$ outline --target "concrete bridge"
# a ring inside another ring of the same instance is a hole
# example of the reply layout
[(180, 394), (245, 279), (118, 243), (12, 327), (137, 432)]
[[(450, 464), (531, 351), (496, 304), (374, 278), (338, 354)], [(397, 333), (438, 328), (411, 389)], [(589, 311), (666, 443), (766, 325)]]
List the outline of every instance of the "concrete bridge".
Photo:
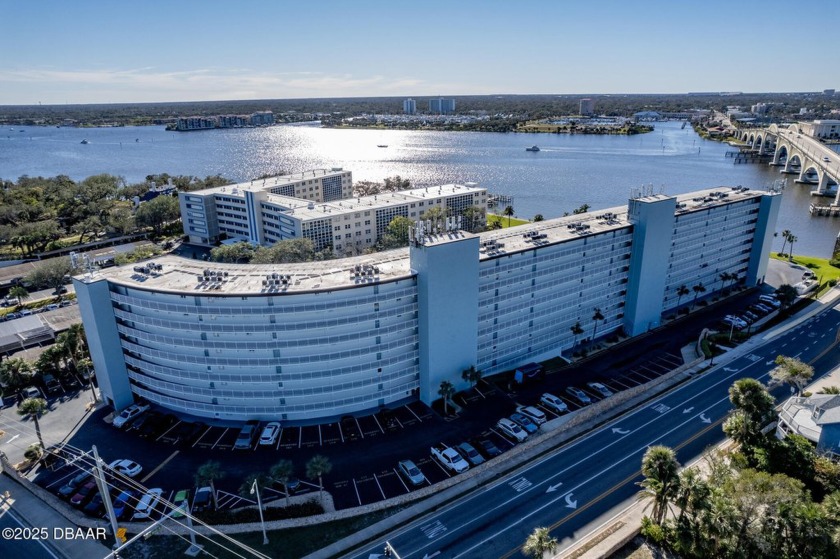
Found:
[[(799, 124), (792, 124), (784, 126), (773, 124), (766, 128), (753, 128), (739, 129), (736, 138), (746, 143), (749, 148), (758, 154), (772, 155), (771, 165), (783, 167), (782, 173), (799, 175), (795, 182), (818, 185), (815, 194), (824, 195), (829, 188), (840, 184), (840, 155), (816, 139), (802, 131)], [(840, 187), (834, 199), (833, 206), (840, 206)]]

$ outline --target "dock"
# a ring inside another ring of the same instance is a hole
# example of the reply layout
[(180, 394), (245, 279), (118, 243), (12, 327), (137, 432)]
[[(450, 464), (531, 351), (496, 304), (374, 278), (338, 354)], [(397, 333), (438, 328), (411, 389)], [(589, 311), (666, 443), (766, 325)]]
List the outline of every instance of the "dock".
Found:
[(809, 213), (813, 216), (840, 217), (840, 205), (819, 205), (812, 203), (809, 207)]

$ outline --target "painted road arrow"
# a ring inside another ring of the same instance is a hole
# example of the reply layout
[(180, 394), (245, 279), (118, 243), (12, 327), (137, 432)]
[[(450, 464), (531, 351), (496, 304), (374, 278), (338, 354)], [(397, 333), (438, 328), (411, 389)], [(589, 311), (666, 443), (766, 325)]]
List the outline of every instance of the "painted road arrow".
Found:
[(440, 551), (436, 551), (430, 555), (425, 553), (423, 559), (431, 559), (437, 556), (441, 553)]
[(711, 423), (711, 419), (707, 418), (704, 414), (700, 414), (699, 419), (704, 423), (710, 424)]
[(549, 486), (546, 492), (547, 493), (549, 493), (555, 491), (564, 484), (560, 483), (557, 483), (559, 484)]
[(775, 364), (775, 360), (769, 360), (771, 361), (767, 361), (766, 364), (767, 365)]
[(724, 366), (723, 371), (728, 372), (737, 372), (740, 370), (738, 369), (725, 367)]
[(572, 500), (572, 493), (570, 493), (566, 495), (565, 500), (567, 504), (566, 505), (567, 508), (576, 509), (577, 505), (577, 500)]
[(693, 411), (694, 407), (690, 407), (683, 410), (684, 415), (685, 414), (689, 413)]
[(9, 444), (15, 440), (19, 437), (20, 437), (20, 434), (16, 434), (7, 441), (6, 440), (6, 444)]
[(612, 428), (612, 432), (621, 435), (626, 435), (630, 433), (630, 431), (625, 430), (618, 428)]

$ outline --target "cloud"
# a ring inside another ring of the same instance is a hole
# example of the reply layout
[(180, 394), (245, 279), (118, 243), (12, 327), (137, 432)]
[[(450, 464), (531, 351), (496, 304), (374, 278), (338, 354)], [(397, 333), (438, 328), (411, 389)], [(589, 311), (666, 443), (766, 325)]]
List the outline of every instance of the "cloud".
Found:
[(33, 69), (0, 69), (0, 82), (5, 86), (0, 92), (0, 104), (31, 103), (33, 99), (48, 103), (89, 103), (136, 102), (265, 98), (328, 97), (418, 94), (421, 90), (441, 91), (441, 84), (429, 84), (417, 78), (403, 76), (331, 74), (320, 72), (279, 72), (253, 71), (249, 69), (223, 69), (209, 68), (186, 71), (162, 71), (153, 67), (130, 69), (103, 69), (59, 70), (47, 68)]

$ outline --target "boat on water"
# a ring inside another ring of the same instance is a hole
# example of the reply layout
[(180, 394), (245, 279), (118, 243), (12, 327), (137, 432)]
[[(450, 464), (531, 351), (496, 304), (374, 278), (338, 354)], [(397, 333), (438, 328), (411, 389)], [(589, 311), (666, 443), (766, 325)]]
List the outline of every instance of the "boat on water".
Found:
[(89, 144), (89, 141), (86, 139), (84, 139), (79, 143), (84, 144)]
[(389, 146), (386, 144), (378, 144), (377, 147), (382, 148), (386, 148)]
[(535, 152), (539, 152), (540, 150), (540, 149), (537, 145), (533, 145), (533, 146), (524, 148), (526, 151)]

